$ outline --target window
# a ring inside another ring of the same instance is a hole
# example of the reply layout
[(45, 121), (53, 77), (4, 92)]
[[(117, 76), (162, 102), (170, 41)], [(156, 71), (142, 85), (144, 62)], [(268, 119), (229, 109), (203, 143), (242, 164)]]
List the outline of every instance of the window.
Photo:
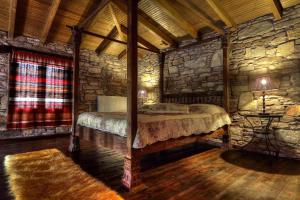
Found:
[(52, 56), (36, 53), (14, 50), (12, 55), (9, 79), (9, 102), (7, 126), (8, 129), (19, 129), (45, 127), (70, 126), (72, 121), (72, 60), (60, 57)]

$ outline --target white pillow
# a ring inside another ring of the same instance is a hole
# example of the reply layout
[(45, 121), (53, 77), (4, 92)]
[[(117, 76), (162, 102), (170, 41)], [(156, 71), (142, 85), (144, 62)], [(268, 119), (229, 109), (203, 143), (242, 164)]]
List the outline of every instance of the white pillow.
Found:
[(97, 99), (97, 111), (100, 112), (127, 112), (127, 97), (115, 96), (98, 96)]
[(192, 104), (190, 105), (189, 106), (189, 112), (192, 113), (206, 113), (211, 114), (222, 113), (226, 113), (226, 111), (222, 107), (212, 104)]

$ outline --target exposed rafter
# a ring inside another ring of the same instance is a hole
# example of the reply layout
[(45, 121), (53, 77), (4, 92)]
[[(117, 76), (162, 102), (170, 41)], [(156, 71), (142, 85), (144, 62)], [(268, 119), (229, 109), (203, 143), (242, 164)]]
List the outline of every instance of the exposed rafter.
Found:
[(282, 18), (282, 14), (283, 8), (281, 3), (280, 0), (270, 0), (272, 4), (271, 8), (272, 10), (272, 12), (276, 20), (278, 20)]
[(125, 37), (122, 31), (121, 30), (121, 26), (119, 21), (114, 11), (113, 7), (111, 3), (109, 3), (108, 6), (111, 13), (112, 18), (115, 26), (116, 26), (119, 36), (122, 41), (126, 41)]
[[(115, 13), (113, 8), (112, 3), (109, 3), (108, 5), (113, 21), (115, 26), (116, 26), (118, 33), (119, 36), (121, 40), (125, 42), (126, 40), (125, 36), (121, 30), (121, 25)], [(123, 58), (127, 53), (127, 49), (125, 48), (118, 56), (118, 58), (119, 60)]]
[[(176, 38), (159, 24), (148, 16), (148, 15), (141, 10), (139, 8), (138, 12), (139, 22), (149, 29), (151, 32), (157, 35), (161, 38), (167, 43), (171, 46), (177, 46)], [(111, 0), (123, 13), (127, 13), (127, 5), (126, 1), (122, 0)]]
[(92, 10), (88, 16), (81, 22), (78, 25), (79, 28), (87, 28), (90, 24), (91, 22), (92, 24), (92, 21), (103, 8), (108, 4), (110, 0), (102, 0), (99, 4), (92, 8)]
[(202, 14), (201, 15), (201, 11), (197, 8), (197, 6), (193, 4), (189, 1), (180, 1), (180, 3), (182, 3), (185, 7), (189, 8), (191, 12), (194, 12), (192, 13), (200, 19), (198, 20), (200, 20), (209, 27), (216, 32), (222, 35), (224, 35), (224, 31), (220, 28), (215, 25), (212, 21)]
[(118, 55), (118, 59), (120, 60), (124, 58), (124, 57), (127, 53), (127, 48), (125, 49)]
[[(127, 48), (125, 49), (118, 55), (118, 59), (120, 60), (124, 58), (127, 54)], [(138, 52), (138, 58), (142, 59), (144, 56), (144, 54), (139, 51)]]
[(41, 42), (44, 43), (46, 42), (48, 35), (48, 34), (50, 30), (55, 17), (58, 10), (59, 6), (61, 2), (61, 0), (53, 0), (52, 3), (49, 14), (48, 15), (47, 20), (42, 31), (41, 38)]
[[(161, 51), (156, 47), (146, 40), (139, 36), (138, 37), (138, 43), (139, 43), (149, 49), (158, 53)], [(127, 27), (126, 27), (122, 25), (121, 26), (121, 31), (125, 34), (127, 35), (128, 33), (128, 31)]]
[(9, 13), (8, 30), (8, 38), (12, 39), (14, 38), (15, 30), (16, 13), (17, 5), (17, 0), (10, 0), (9, 3), (10, 1), (9, 8)]
[[(99, 45), (96, 49), (95, 52), (99, 55), (108, 47), (111, 41), (107, 39), (104, 39)], [(118, 31), (116, 27), (114, 25), (114, 27), (107, 36), (109, 38), (114, 38), (118, 35)]]
[(196, 38), (198, 37), (198, 33), (196, 29), (184, 18), (182, 16), (180, 12), (176, 10), (172, 4), (172, 2), (164, 0), (155, 0), (158, 4), (161, 9), (171, 18), (185, 31), (194, 38)]
[(207, 2), (210, 6), (215, 12), (219, 17), (226, 25), (228, 27), (235, 27), (236, 25), (236, 24), (232, 18), (225, 10), (219, 1), (220, 0), (206, 0)]
[[(142, 45), (152, 51), (158, 53), (161, 51), (156, 47), (146, 40), (139, 36), (138, 37), (138, 43)], [(121, 29), (122, 33), (126, 34), (127, 36), (128, 32), (128, 28), (123, 25), (121, 25)], [(124, 50), (119, 54), (118, 58), (121, 59), (126, 55), (127, 50), (126, 49)], [(139, 51), (138, 54), (139, 58), (142, 58), (143, 56)]]

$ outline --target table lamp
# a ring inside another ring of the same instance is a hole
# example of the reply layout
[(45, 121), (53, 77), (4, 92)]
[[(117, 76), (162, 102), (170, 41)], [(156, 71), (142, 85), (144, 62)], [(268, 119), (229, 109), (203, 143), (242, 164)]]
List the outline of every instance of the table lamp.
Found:
[(147, 91), (144, 89), (142, 89), (138, 91), (138, 98), (141, 98), (142, 100), (142, 104), (144, 104), (144, 99), (146, 99), (148, 95), (147, 96)]
[(271, 90), (275, 88), (274, 87), (272, 83), (271, 78), (268, 76), (263, 76), (265, 77), (260, 77), (256, 79), (255, 90), (258, 91), (262, 91), (263, 93), (263, 104), (262, 113), (258, 113), (264, 115), (268, 115), (268, 113), (266, 113), (265, 97), (266, 93), (267, 90)]

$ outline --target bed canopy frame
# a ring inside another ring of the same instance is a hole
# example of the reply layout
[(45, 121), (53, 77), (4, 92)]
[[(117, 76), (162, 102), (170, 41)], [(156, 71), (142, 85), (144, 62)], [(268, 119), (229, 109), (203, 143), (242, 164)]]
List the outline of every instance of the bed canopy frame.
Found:
[[(84, 138), (97, 144), (103, 146), (113, 149), (124, 155), (124, 174), (122, 180), (123, 185), (129, 189), (138, 185), (141, 183), (140, 170), (140, 159), (142, 155), (168, 149), (175, 147), (197, 142), (209, 138), (223, 136), (223, 142), (227, 147), (229, 142), (228, 127), (226, 126), (206, 135), (194, 135), (152, 144), (142, 149), (134, 149), (133, 144), (137, 131), (138, 126), (137, 113), (137, 92), (138, 88), (137, 85), (138, 81), (137, 77), (138, 73), (137, 50), (139, 48), (153, 52), (153, 51), (143, 47), (138, 46), (137, 41), (138, 36), (137, 31), (138, 26), (137, 21), (138, 0), (128, 0), (128, 8), (127, 12), (128, 18), (128, 34), (127, 43), (111, 38), (93, 33), (82, 29), (77, 26), (67, 27), (71, 28), (73, 39), (73, 62), (74, 66), (73, 73), (73, 96), (72, 115), (73, 119), (72, 124), (72, 132), (70, 138), (69, 152), (74, 152), (79, 151), (79, 138)], [(82, 34), (87, 34), (106, 39), (123, 44), (127, 44), (127, 77), (128, 101), (127, 105), (128, 109), (127, 114), (127, 135), (126, 140), (117, 135), (103, 133), (95, 134), (101, 131), (83, 127), (77, 127), (79, 94), (79, 57)], [(222, 43), (223, 49), (223, 71), (224, 91), (221, 93), (208, 94), (201, 93), (179, 94), (164, 94), (163, 77), (163, 70), (165, 53), (155, 52), (160, 54), (161, 63), (160, 70), (160, 82), (161, 102), (192, 103), (212, 103), (220, 105), (222, 104), (226, 111), (229, 112), (229, 90), (228, 59), (228, 37), (223, 37)]]

